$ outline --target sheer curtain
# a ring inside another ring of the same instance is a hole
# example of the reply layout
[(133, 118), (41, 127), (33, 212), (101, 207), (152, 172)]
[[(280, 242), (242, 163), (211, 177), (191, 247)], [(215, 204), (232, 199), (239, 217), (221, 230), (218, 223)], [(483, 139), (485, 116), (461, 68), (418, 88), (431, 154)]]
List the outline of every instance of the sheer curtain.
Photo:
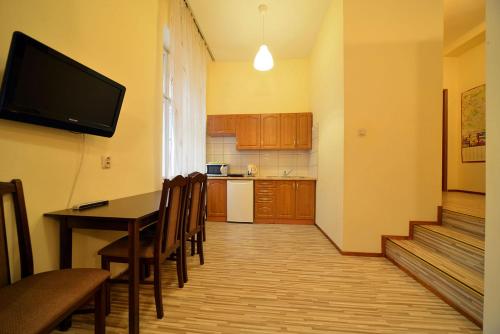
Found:
[(185, 5), (183, 0), (170, 0), (170, 15), (169, 19), (170, 33), (170, 68), (171, 74), (173, 119), (170, 128), (173, 138), (173, 148), (166, 159), (173, 159), (172, 168), (166, 172), (168, 177), (180, 174), (185, 174), (195, 171), (205, 172), (206, 124), (206, 80), (208, 59), (208, 53), (195, 25), (189, 9)]

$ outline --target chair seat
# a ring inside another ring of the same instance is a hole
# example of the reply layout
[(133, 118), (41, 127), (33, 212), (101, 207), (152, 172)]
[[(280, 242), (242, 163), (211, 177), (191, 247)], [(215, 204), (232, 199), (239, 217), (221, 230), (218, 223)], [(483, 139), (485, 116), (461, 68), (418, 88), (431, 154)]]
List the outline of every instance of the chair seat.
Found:
[(0, 334), (18, 334), (45, 333), (57, 324), (64, 317), (91, 297), (95, 292), (110, 276), (110, 272), (99, 269), (86, 269), (71, 269), (51, 271), (29, 276), (11, 285), (0, 288)]
[[(128, 250), (129, 240), (127, 236), (126, 236), (111, 243), (97, 252), (102, 256), (128, 259), (129, 257)], [(145, 258), (149, 259), (154, 257), (154, 235), (145, 234), (141, 233), (140, 239), (139, 252), (138, 254), (139, 258)]]

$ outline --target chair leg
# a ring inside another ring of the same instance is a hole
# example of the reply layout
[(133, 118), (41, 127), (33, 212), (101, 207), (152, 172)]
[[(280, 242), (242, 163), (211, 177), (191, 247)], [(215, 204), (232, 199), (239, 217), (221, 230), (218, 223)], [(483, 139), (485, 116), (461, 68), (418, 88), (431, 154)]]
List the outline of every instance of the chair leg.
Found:
[(194, 256), (195, 254), (196, 246), (194, 236), (191, 236), (190, 240), (191, 242), (191, 256)]
[(203, 240), (205, 243), (206, 239), (206, 235), (205, 224), (204, 222), (202, 226), (203, 232)]
[[(106, 309), (106, 315), (109, 315), (111, 311), (111, 298), (110, 294), (111, 284), (109, 280), (107, 280), (104, 287), (105, 291), (105, 295), (106, 301), (105, 305)], [(106, 257), (102, 256), (101, 257), (101, 268), (105, 270), (110, 271), (110, 262)]]
[(202, 231), (199, 231), (197, 235), (197, 248), (199, 256), (200, 264), (201, 265), (205, 264), (204, 263), (203, 243), (202, 236)]
[(106, 286), (107, 282), (105, 282), (99, 289), (96, 293), (94, 297), (95, 309), (95, 328), (94, 330), (95, 334), (104, 334), (105, 332), (106, 305)]
[(184, 287), (184, 283), (187, 282), (187, 271), (185, 271), (183, 258), (183, 253), (182, 249), (183, 248), (182, 246), (176, 249), (176, 262), (177, 276), (179, 289)]
[(186, 283), (188, 282), (187, 265), (187, 260), (186, 249), (187, 239), (184, 239), (182, 244), (181, 247), (181, 254), (182, 266), (183, 278), (183, 282)]
[(162, 297), (161, 281), (160, 270), (160, 264), (155, 262), (154, 267), (154, 292), (157, 315), (157, 319), (162, 319), (164, 315)]

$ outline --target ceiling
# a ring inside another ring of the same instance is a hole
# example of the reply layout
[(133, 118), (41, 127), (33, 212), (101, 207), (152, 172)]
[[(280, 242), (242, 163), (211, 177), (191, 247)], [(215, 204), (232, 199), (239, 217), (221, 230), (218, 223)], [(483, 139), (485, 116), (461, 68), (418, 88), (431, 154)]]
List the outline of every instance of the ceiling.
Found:
[(448, 46), (469, 31), (480, 24), (485, 21), (485, 0), (444, 0), (444, 45)]
[(259, 4), (264, 3), (268, 5), (268, 10), (265, 17), (265, 41), (275, 59), (303, 58), (308, 56), (314, 43), (324, 15), (332, 0), (187, 0), (216, 60), (229, 61), (251, 61), (262, 43), (262, 19), (258, 9)]

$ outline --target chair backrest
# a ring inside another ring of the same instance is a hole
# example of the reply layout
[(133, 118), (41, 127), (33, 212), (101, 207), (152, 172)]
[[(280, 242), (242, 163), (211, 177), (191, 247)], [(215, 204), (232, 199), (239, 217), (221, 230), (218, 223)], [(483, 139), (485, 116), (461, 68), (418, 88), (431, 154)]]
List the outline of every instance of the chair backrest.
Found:
[(23, 278), (33, 274), (33, 261), (31, 243), (26, 209), (22, 184), (20, 180), (15, 179), (10, 182), (0, 182), (0, 287), (11, 284), (8, 249), (6, 231), (4, 196), (11, 195), (13, 200), (20, 258), (21, 266), (21, 277)]
[(204, 208), (205, 202), (204, 198), (205, 196), (206, 182), (207, 178), (205, 174), (202, 174), (198, 172), (193, 173), (189, 174), (189, 184), (187, 200), (188, 201), (186, 225), (186, 230), (188, 234), (192, 234), (199, 230), (203, 222)]
[(179, 246), (182, 239), (183, 221), (188, 183), (188, 179), (179, 175), (171, 180), (166, 179), (163, 183), (162, 194), (160, 202), (159, 219), (156, 228), (154, 252), (155, 258), (162, 260), (169, 256), (171, 252)]

